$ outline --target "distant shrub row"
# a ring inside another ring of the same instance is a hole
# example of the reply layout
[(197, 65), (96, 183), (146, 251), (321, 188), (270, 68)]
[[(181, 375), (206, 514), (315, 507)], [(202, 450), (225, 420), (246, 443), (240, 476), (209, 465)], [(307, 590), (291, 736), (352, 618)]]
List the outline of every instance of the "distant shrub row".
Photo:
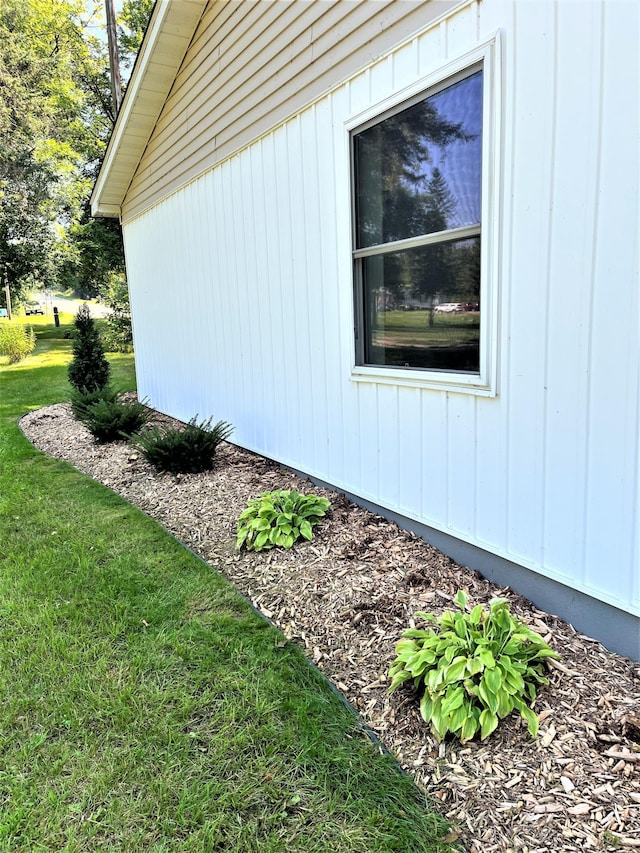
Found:
[[(143, 402), (130, 399), (109, 387), (109, 369), (101, 341), (87, 307), (82, 305), (76, 316), (73, 356), (68, 375), (73, 388), (71, 406), (74, 416), (88, 428), (98, 442), (108, 442), (124, 438), (132, 440), (140, 447), (147, 461), (159, 471), (175, 473), (196, 473), (212, 469), (217, 447), (230, 436), (233, 427), (222, 420), (213, 425), (211, 418), (198, 424), (196, 415), (184, 428), (148, 427), (151, 412)], [(276, 547), (291, 548), (298, 539), (312, 540), (312, 527), (317, 525), (330, 507), (328, 499), (310, 495), (303, 495), (293, 490), (277, 490), (250, 501), (238, 520), (237, 547), (256, 551)]]

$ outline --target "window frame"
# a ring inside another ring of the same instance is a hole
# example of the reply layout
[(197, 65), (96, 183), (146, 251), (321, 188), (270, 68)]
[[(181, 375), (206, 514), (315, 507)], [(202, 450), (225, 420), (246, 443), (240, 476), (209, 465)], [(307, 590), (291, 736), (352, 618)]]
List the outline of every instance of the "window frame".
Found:
[[(501, 86), (499, 32), (490, 39), (389, 96), (349, 119), (345, 124), (349, 156), (351, 243), (351, 261), (353, 289), (353, 323), (354, 341), (351, 374), (352, 381), (424, 387), (492, 396), (497, 395), (497, 349), (500, 207), (499, 203)], [(354, 148), (353, 138), (357, 134), (395, 114), (445, 89), (481, 69), (483, 73), (481, 198), (480, 224), (455, 228), (431, 235), (422, 235), (362, 249), (357, 249), (356, 232), (357, 225), (356, 206)], [(398, 250), (443, 242), (443, 234), (446, 241), (479, 235), (481, 250), (481, 299), (479, 361), (479, 372), (469, 373), (413, 367), (408, 368), (364, 364), (365, 316), (361, 258), (389, 252), (389, 247)]]

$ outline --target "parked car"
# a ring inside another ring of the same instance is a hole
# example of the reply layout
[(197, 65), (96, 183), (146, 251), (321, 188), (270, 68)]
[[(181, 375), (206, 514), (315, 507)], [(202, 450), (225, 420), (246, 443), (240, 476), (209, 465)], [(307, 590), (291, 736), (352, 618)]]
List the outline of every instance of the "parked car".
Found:
[(25, 314), (28, 315), (34, 314), (33, 315), (39, 314), (44, 315), (44, 309), (42, 305), (34, 301), (25, 303)]
[(438, 305), (434, 309), (436, 313), (458, 313), (464, 310), (463, 303), (442, 303)]

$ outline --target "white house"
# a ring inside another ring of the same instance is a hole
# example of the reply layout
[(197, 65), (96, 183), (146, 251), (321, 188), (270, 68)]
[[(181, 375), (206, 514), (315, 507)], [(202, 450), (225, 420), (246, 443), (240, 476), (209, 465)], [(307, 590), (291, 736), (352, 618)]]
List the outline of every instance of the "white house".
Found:
[(139, 390), (159, 410), (187, 421), (196, 414), (232, 422), (237, 443), (333, 487), (414, 529), (454, 558), (511, 587), (618, 651), (640, 660), (639, 484), (639, 203), (640, 5), (632, 0), (231, 0), (158, 0), (92, 198), (94, 215), (119, 216), (124, 230)]

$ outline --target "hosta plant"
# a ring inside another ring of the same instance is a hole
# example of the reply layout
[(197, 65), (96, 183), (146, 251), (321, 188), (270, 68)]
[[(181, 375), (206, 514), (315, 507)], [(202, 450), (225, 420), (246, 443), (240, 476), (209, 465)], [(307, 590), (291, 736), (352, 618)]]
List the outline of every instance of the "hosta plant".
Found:
[(433, 628), (408, 628), (396, 646), (397, 656), (390, 668), (390, 693), (406, 682), (412, 682), (420, 697), (420, 713), (438, 741), (450, 732), (464, 743), (479, 734), (482, 740), (496, 729), (500, 720), (517, 710), (526, 721), (530, 734), (535, 737), (538, 731), (538, 718), (529, 705), (536, 697), (537, 685), (549, 683), (544, 674), (546, 659), (559, 657), (542, 638), (519, 619), (511, 615), (508, 604), (504, 599), (493, 599), (487, 612), (480, 604), (467, 611), (467, 595), (459, 590), (455, 599), (460, 612), (447, 611), (440, 616), (419, 612), (416, 617), (435, 624)]
[(312, 495), (303, 495), (294, 490), (277, 490), (263, 493), (261, 497), (249, 500), (248, 506), (239, 517), (237, 527), (237, 548), (244, 546), (249, 550), (257, 551), (278, 546), (289, 548), (301, 537), (310, 541), (313, 537), (312, 528), (319, 523), (330, 507), (329, 501), (325, 498)]

